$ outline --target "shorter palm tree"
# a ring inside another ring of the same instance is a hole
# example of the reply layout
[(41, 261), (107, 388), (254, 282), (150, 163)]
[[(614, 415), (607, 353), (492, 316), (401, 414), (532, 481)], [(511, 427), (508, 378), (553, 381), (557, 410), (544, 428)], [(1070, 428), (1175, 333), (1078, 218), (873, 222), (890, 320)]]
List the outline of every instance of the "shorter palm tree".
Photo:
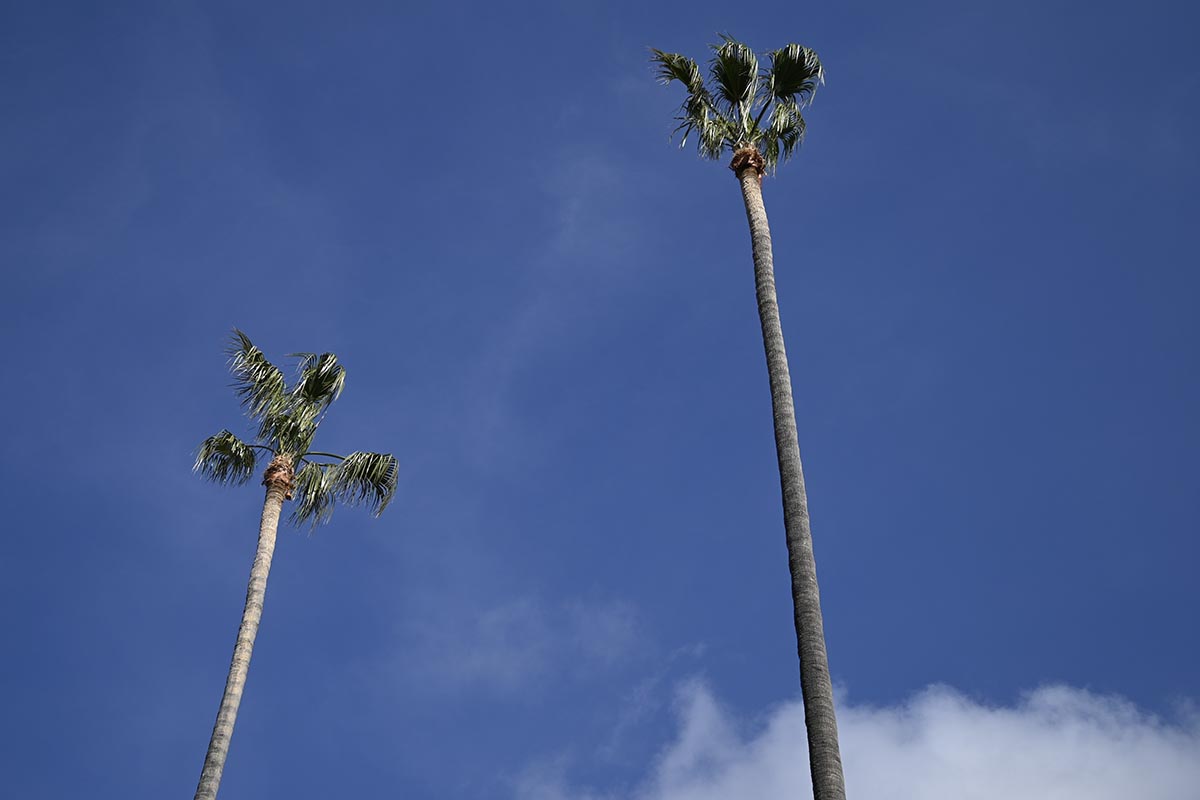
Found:
[(343, 390), (346, 373), (334, 354), (297, 353), (297, 380), (289, 387), (283, 374), (242, 331), (235, 329), (228, 349), (235, 390), (249, 418), (258, 424), (252, 441), (245, 441), (226, 429), (203, 441), (193, 469), (206, 478), (222, 484), (244, 484), (255, 474), (260, 459), (270, 456), (261, 481), (266, 487), (256, 555), (252, 567), (242, 619), (227, 680), (195, 798), (212, 800), (217, 794), (262, 612), (283, 502), (296, 498), (292, 521), (315, 525), (329, 521), (335, 504), (366, 505), (377, 517), (394, 497), (398, 474), (397, 460), (390, 454), (356, 452), (343, 456), (312, 450), (313, 437), (327, 409)]

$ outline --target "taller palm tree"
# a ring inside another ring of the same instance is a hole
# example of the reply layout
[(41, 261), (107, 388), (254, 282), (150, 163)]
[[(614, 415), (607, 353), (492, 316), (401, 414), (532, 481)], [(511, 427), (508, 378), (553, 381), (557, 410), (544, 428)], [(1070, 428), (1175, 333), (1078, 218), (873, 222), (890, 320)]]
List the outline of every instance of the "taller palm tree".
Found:
[(765, 54), (769, 63), (761, 65), (750, 47), (725, 35), (712, 49), (708, 86), (697, 63), (684, 55), (652, 50), (658, 78), (664, 85), (678, 80), (687, 90), (678, 119), (684, 147), (690, 134), (696, 133), (700, 155), (715, 160), (731, 152), (730, 168), (738, 178), (750, 228), (758, 306), (772, 398), (775, 437), (781, 487), (812, 782), (815, 800), (845, 800), (845, 791), (804, 481), (797, 436), (791, 383), (775, 288), (771, 237), (761, 191), (763, 176), (792, 155), (805, 136), (805, 123), (802, 112), (825, 77), (816, 52), (795, 43)]
[(397, 483), (397, 461), (392, 455), (358, 451), (345, 456), (312, 450), (312, 441), (323, 416), (344, 387), (345, 371), (333, 353), (298, 353), (297, 378), (289, 388), (284, 376), (242, 332), (235, 329), (228, 349), (235, 390), (249, 418), (258, 424), (253, 440), (246, 442), (226, 429), (207, 439), (200, 446), (194, 469), (204, 477), (223, 484), (244, 484), (255, 474), (259, 460), (271, 455), (261, 479), (266, 488), (257, 547), (230, 669), (195, 796), (196, 800), (214, 800), (218, 791), (260, 621), (283, 502), (296, 498), (292, 521), (316, 525), (328, 521), (337, 502), (368, 506), (378, 517), (393, 497)]

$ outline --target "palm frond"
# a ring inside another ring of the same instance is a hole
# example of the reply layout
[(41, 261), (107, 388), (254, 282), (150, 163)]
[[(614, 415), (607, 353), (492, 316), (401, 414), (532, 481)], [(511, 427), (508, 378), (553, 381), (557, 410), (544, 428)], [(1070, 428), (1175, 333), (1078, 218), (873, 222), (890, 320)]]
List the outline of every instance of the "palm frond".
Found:
[(657, 77), (665, 85), (677, 80), (684, 84), (687, 90), (687, 95), (676, 118), (678, 125), (672, 134), (682, 133), (679, 148), (686, 147), (692, 134), (697, 134), (698, 148), (702, 157), (716, 159), (738, 138), (737, 125), (718, 108), (709, 90), (705, 87), (702, 73), (695, 61), (681, 54), (652, 49), (652, 61), (658, 65)]
[(768, 126), (762, 133), (762, 151), (767, 169), (774, 171), (781, 159), (787, 161), (803, 141), (806, 129), (806, 124), (800, 109), (800, 103), (794, 99), (779, 99), (773, 109)]
[(679, 124), (674, 133), (683, 132), (679, 147), (685, 148), (692, 134), (696, 132), (699, 151), (703, 158), (719, 158), (725, 147), (730, 146), (737, 137), (737, 129), (734, 123), (723, 115), (707, 107), (697, 107), (689, 102), (685, 102), (682, 114), (676, 117)]
[(764, 167), (767, 172), (774, 174), (779, 161), (780, 153), (780, 143), (778, 138), (767, 131), (761, 136), (756, 144), (760, 153), (763, 157)]
[(758, 92), (759, 70), (757, 58), (751, 48), (727, 35), (722, 35), (722, 43), (710, 46), (714, 53), (710, 67), (710, 75), (719, 95), (728, 105), (728, 112), (738, 120), (748, 134), (751, 115)]
[(330, 520), (337, 498), (331, 487), (328, 474), (332, 466), (309, 462), (305, 464), (295, 475), (293, 492), (296, 502), (291, 518), (294, 524), (312, 523), (313, 528)]
[(673, 80), (677, 80), (684, 84), (689, 94), (697, 97), (707, 95), (707, 90), (704, 86), (703, 78), (700, 68), (694, 60), (678, 53), (668, 53), (651, 47), (652, 60), (658, 67), (656, 76), (662, 84), (667, 85)]
[(283, 373), (266, 359), (262, 351), (251, 342), (247, 335), (235, 327), (226, 350), (230, 360), (230, 369), (234, 377), (233, 387), (249, 416), (256, 419), (278, 411), (286, 403), (286, 387)]
[(332, 489), (338, 500), (349, 505), (365, 505), (378, 517), (394, 497), (398, 479), (398, 463), (392, 455), (366, 452), (354, 452), (347, 456), (338, 464), (329, 468), (328, 477)]
[(316, 431), (315, 416), (311, 408), (296, 409), (294, 403), (292, 408), (264, 417), (261, 421), (258, 433), (260, 440), (270, 443), (279, 451), (294, 454), (303, 454), (310, 448)]
[(732, 126), (717, 107), (711, 94), (705, 86), (702, 73), (695, 61), (678, 53), (668, 53), (652, 48), (652, 61), (658, 65), (657, 78), (665, 85), (677, 80), (684, 84), (688, 92), (676, 120), (679, 124), (673, 133), (683, 132), (679, 147), (685, 148), (693, 131), (698, 134), (700, 153), (706, 157), (718, 158), (723, 145), (718, 140), (722, 132)]
[(254, 474), (256, 465), (256, 449), (245, 443), (230, 431), (224, 430), (206, 439), (199, 448), (193, 469), (207, 479), (222, 484), (243, 484)]
[(295, 353), (290, 356), (300, 358), (297, 368), (299, 378), (292, 391), (293, 397), (320, 413), (339, 397), (344, 388), (345, 380), (345, 369), (339, 364), (336, 354), (326, 352), (319, 355), (314, 353)]
[(740, 138), (739, 127), (731, 120), (721, 115), (714, 115), (704, 120), (705, 124), (697, 129), (698, 135), (698, 149), (702, 157), (710, 159), (719, 159), (727, 148), (732, 149)]
[(764, 71), (764, 77), (773, 97), (779, 100), (794, 100), (801, 108), (810, 103), (819, 85), (824, 84), (824, 74), (823, 67), (815, 51), (792, 42), (781, 49), (770, 52), (771, 63)]

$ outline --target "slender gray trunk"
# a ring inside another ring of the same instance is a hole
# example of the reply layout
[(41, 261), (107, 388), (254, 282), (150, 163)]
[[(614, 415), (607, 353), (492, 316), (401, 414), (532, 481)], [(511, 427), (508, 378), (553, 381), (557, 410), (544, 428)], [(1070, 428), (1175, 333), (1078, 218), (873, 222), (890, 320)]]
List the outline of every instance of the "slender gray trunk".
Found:
[(215, 800), (219, 787), (239, 706), (244, 689), (253, 648), (262, 615), (267, 581), (274, 551), (281, 509), (288, 490), (286, 485), (273, 482), (267, 488), (261, 520), (257, 549), (250, 576), (244, 610), (226, 684), (194, 800)]
[(758, 308), (771, 388), (776, 446), (781, 484), (794, 613), (814, 800), (846, 800), (831, 682), (826, 649), (806, 495), (799, 450), (791, 383), (775, 288), (771, 238), (761, 190), (761, 175), (752, 164), (737, 172), (747, 214), (752, 242)]

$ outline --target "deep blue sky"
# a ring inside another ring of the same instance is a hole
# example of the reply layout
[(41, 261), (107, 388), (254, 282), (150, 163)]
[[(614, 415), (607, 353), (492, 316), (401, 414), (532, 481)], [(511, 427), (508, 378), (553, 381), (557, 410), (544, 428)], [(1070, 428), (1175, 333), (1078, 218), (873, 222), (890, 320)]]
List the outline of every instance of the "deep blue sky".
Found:
[(733, 175), (667, 143), (680, 91), (653, 83), (647, 46), (702, 56), (721, 30), (764, 50), (796, 40), (819, 51), (828, 70), (801, 154), (765, 183), (834, 674), (849, 702), (888, 707), (935, 683), (1000, 706), (1045, 683), (1120, 695), (1160, 715), (1199, 695), (1200, 329), (1196, 234), (1200, 85), (1196, 12), (1186, 3), (949, 2), (777, 4), (734, 11), (729, 3), (629, 4), (6, 3), (0, 14), (0, 330), (6, 343), (0, 572), (7, 700), (0, 748), (12, 797), (166, 798), (193, 791), (228, 664), (256, 535), (261, 488), (215, 488), (190, 474), (194, 447), (211, 432), (240, 424), (221, 349), (234, 324), (280, 362), (293, 350), (335, 350), (350, 370), (347, 390), (321, 429), (320, 449), (394, 451), (402, 465), (398, 500), (379, 521), (346, 509), (313, 536), (283, 531), (222, 797), (522, 797), (522, 774), (545, 763), (602, 792), (627, 792), (672, 736), (674, 687), (697, 678), (749, 723), (799, 693), (770, 413), (744, 213)]

